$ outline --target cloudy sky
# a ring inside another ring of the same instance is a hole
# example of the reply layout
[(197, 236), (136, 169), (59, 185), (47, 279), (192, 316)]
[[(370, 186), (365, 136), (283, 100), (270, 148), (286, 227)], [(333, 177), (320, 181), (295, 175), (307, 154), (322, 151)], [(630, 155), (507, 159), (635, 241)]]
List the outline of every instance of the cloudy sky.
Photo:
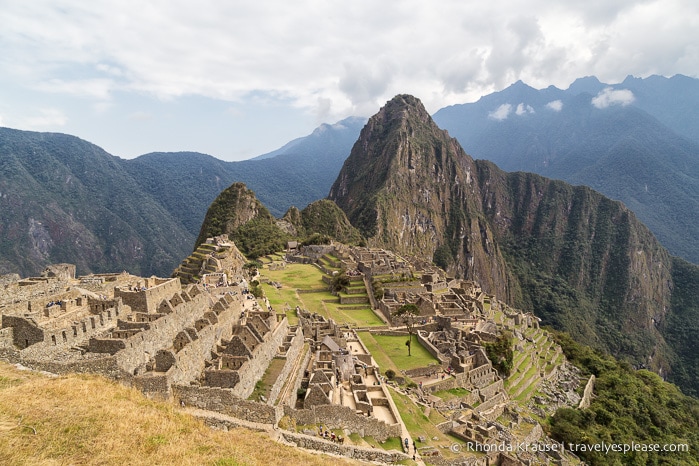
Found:
[(552, 85), (565, 89), (576, 78), (595, 74), (602, 82), (617, 83), (630, 74), (639, 77), (681, 74), (699, 78), (699, 3), (695, 0), (603, 0), (573, 1), (517, 0), (367, 1), (299, 0), (293, 1), (179, 0), (0, 0), (0, 126), (29, 130), (62, 132), (79, 136), (124, 159), (155, 151), (199, 151), (227, 160), (246, 159), (275, 149), (294, 138), (306, 135), (322, 122), (332, 123), (351, 115), (370, 116), (397, 93), (410, 93), (421, 99), (431, 113), (448, 104), (471, 102), (483, 95), (503, 89), (519, 79), (538, 89)]

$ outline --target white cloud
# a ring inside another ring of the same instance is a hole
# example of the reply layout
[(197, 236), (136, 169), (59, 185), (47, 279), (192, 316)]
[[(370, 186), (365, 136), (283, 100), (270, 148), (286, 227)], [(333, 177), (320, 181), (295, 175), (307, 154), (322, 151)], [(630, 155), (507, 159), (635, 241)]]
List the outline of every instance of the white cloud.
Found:
[(488, 113), (488, 117), (495, 120), (502, 121), (508, 118), (509, 115), (512, 111), (512, 104), (502, 104), (496, 109)]
[[(435, 110), (448, 103), (459, 103), (502, 88), (520, 78), (532, 86), (566, 85), (582, 75), (596, 74), (602, 80), (652, 72), (698, 74), (697, 48), (687, 47), (699, 16), (698, 6), (692, 0), (592, 2), (543, 8), (544, 0), (504, 6), (504, 2), (444, 1), (438, 7), (414, 0), (379, 7), (373, 2), (325, 3), (269, 1), (261, 5), (204, 0), (195, 4), (178, 0), (163, 5), (126, 0), (118, 2), (88, 2), (76, 0), (37, 0), (30, 2), (10, 2), (0, 13), (4, 63), (18, 67), (54, 91), (75, 92), (80, 89), (97, 99), (114, 90), (114, 81), (91, 82), (97, 77), (124, 80), (120, 84), (132, 91), (152, 93), (164, 99), (187, 95), (237, 100), (254, 91), (267, 91), (288, 97), (299, 106), (313, 108), (330, 98), (334, 111), (352, 110), (368, 104), (375, 107), (399, 92), (413, 92)], [(63, 76), (52, 82), (70, 66), (84, 67), (80, 76)], [(654, 23), (668, 34), (648, 34), (640, 31), (656, 30)], [(654, 70), (645, 65), (665, 62), (663, 69)], [(694, 69), (678, 69), (682, 61)]]
[(561, 100), (555, 100), (546, 104), (546, 108), (550, 109), (556, 112), (560, 112), (563, 108), (563, 104)]
[(607, 87), (598, 93), (598, 95), (592, 98), (591, 102), (596, 108), (601, 109), (609, 107), (611, 105), (617, 105), (626, 106), (632, 103), (635, 99), (633, 92), (627, 89), (622, 89), (616, 90), (610, 87)]
[(60, 79), (52, 79), (38, 83), (34, 88), (46, 92), (64, 94), (83, 97), (108, 100), (113, 89), (116, 87), (113, 81), (108, 79), (84, 79), (67, 81)]
[[(488, 93), (502, 89), (519, 79), (538, 89), (552, 85), (565, 88), (578, 77), (594, 75), (604, 82), (620, 82), (628, 74), (645, 77), (651, 74), (699, 76), (699, 49), (696, 45), (699, 4), (694, 0), (593, 0), (582, 2), (444, 0), (436, 4), (415, 0), (383, 4), (366, 0), (334, 2), (268, 0), (264, 2), (223, 2), (215, 0), (155, 2), (131, 0), (88, 2), (81, 0), (6, 0), (0, 9), (0, 77), (28, 91), (104, 102), (132, 100), (145, 96), (167, 102), (191, 96), (217, 100), (236, 106), (264, 97), (322, 121), (335, 121), (352, 114), (369, 116), (394, 95), (408, 92), (420, 98), (431, 113), (447, 105), (473, 101)], [(0, 102), (12, 88), (0, 86)], [(19, 109), (10, 108), (5, 115), (20, 114)], [(128, 108), (124, 116), (138, 109)], [(62, 103), (48, 104), (66, 108)]]
[(522, 103), (519, 103), (517, 106), (515, 111), (516, 115), (521, 116), (527, 114), (531, 114), (535, 113), (534, 109), (530, 105)]

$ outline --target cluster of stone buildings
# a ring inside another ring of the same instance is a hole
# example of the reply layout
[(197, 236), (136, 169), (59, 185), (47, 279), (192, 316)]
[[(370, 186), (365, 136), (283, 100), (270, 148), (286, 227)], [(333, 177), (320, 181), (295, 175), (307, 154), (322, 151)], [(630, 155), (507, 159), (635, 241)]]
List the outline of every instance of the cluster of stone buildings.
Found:
[(291, 416), (306, 421), (312, 418), (317, 423), (324, 424), (331, 428), (345, 428), (349, 425), (363, 425), (363, 431), (381, 440), (402, 435), (398, 412), (390, 396), (384, 379), (375, 365), (371, 354), (358, 337), (355, 331), (346, 326), (339, 325), (330, 319), (306, 311), (298, 310), (303, 332), (311, 345), (311, 356), (305, 364), (299, 399), (296, 404), (297, 411)]

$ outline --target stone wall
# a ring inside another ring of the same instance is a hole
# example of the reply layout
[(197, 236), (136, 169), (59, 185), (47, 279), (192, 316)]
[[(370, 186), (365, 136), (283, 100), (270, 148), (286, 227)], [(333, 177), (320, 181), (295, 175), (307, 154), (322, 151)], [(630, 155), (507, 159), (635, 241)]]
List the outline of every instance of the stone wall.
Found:
[(436, 358), (444, 365), (448, 365), (449, 363), (448, 358), (441, 354), (437, 348), (426, 338), (428, 333), (421, 331), (417, 331), (417, 338), (419, 342), (432, 356)]
[[(270, 392), (268, 403), (273, 405), (276, 401), (289, 377), (296, 377), (298, 374), (291, 374), (294, 367), (297, 367), (296, 363), (304, 344), (303, 332), (300, 326), (296, 328), (291, 344), (286, 353), (286, 361), (282, 370), (274, 384)], [(280, 404), (284, 402), (284, 400), (280, 400)]]
[(0, 329), (0, 348), (14, 348), (13, 338), (14, 336), (14, 332), (12, 327), (7, 327), (9, 328), (4, 328)]
[[(23, 358), (20, 360), (16, 360), (12, 357), (6, 358), (12, 362), (18, 362), (35, 370), (44, 371), (58, 374), (81, 373), (91, 373), (98, 374), (116, 380), (131, 384), (132, 378), (130, 374), (124, 372), (118, 365), (114, 356), (107, 356), (103, 357), (90, 358), (67, 362), (57, 362), (42, 360), (32, 360)], [(7, 355), (2, 355), (3, 359)]]
[(133, 312), (153, 312), (162, 300), (167, 300), (172, 299), (173, 295), (181, 291), (181, 286), (178, 278), (172, 278), (158, 284), (145, 290), (133, 291), (127, 289), (123, 289), (118, 287), (114, 289), (115, 298), (121, 297), (124, 303), (130, 306)]
[(395, 451), (387, 451), (379, 449), (361, 447), (349, 445), (345, 446), (334, 442), (317, 437), (307, 435), (281, 431), (281, 434), (285, 441), (292, 443), (299, 447), (336, 455), (341, 455), (350, 458), (366, 461), (377, 462), (387, 464), (395, 464), (410, 459), (410, 456), (402, 452)]
[(406, 370), (402, 371), (406, 376), (411, 377), (424, 377), (433, 375), (436, 372), (441, 372), (442, 368), (441, 366), (434, 364), (436, 365), (431, 365), (423, 367)]
[(287, 400), (280, 400), (279, 405), (284, 405), (295, 406), (297, 398), (297, 391), (301, 388), (303, 381), (303, 376), (306, 369), (310, 361), (313, 352), (308, 348), (305, 352), (305, 354), (302, 361), (300, 362), (297, 373), (293, 375), (295, 378), (294, 385), (290, 391)]
[(183, 402), (187, 406), (193, 406), (197, 408), (221, 413), (247, 421), (266, 424), (276, 424), (282, 416), (283, 412), (281, 408), (276, 408), (263, 403), (251, 401), (235, 396), (231, 390), (213, 387), (202, 387), (182, 385), (172, 385), (173, 398), (179, 403)]
[(486, 399), (493, 397), (496, 393), (504, 391), (504, 385), (502, 379), (498, 379), (493, 383), (489, 385), (478, 390), (479, 394)]
[(231, 305), (225, 310), (218, 314), (218, 322), (215, 322), (201, 328), (197, 332), (197, 338), (189, 343), (176, 353), (175, 357), (176, 361), (172, 368), (167, 372), (169, 380), (171, 384), (184, 384), (195, 379), (201, 374), (205, 367), (205, 361), (211, 357), (211, 351), (222, 338), (229, 338), (232, 328), (233, 321), (239, 316), (242, 307), (238, 302), (238, 305)]
[(452, 389), (461, 386), (457, 382), (456, 378), (451, 376), (440, 381), (435, 383), (431, 383), (428, 385), (423, 385), (423, 391), (427, 392), (432, 393), (439, 391)]
[(246, 399), (253, 391), (256, 383), (264, 374), (271, 360), (277, 353), (278, 349), (283, 343), (288, 331), (288, 321), (285, 316), (272, 331), (265, 335), (264, 341), (256, 346), (252, 352), (252, 356), (241, 368), (238, 372), (240, 380), (232, 390), (233, 394), (239, 398)]
[(0, 295), (0, 304), (5, 304), (9, 305), (21, 301), (21, 306), (26, 309), (26, 303), (36, 298), (54, 295), (63, 292), (71, 285), (70, 281), (53, 278), (36, 278), (34, 279), (25, 279), (20, 281), (7, 283), (3, 286)]
[(578, 408), (583, 409), (588, 408), (590, 405), (595, 383), (595, 377), (593, 373), (590, 377), (585, 387), (582, 398), (581, 399)]
[(175, 307), (174, 311), (149, 324), (150, 328), (125, 339), (125, 348), (116, 355), (120, 365), (125, 370), (133, 374), (139, 368), (143, 366), (153, 358), (159, 350), (172, 347), (175, 338), (184, 328), (193, 327), (195, 322), (208, 310), (208, 297), (203, 293), (197, 295), (188, 302), (184, 302)]
[(379, 441), (383, 441), (391, 437), (401, 437), (401, 428), (400, 424), (394, 424), (390, 425), (375, 418), (359, 415), (349, 407), (334, 405), (319, 405), (311, 408), (298, 410), (287, 406), (284, 409), (284, 414), (295, 420), (298, 424), (307, 425), (322, 425), (332, 429), (345, 429), (352, 433), (357, 433), (363, 436), (371, 435)]
[(114, 307), (95, 312), (89, 315), (75, 316), (75, 320), (65, 327), (57, 326), (69, 322), (62, 318), (49, 321), (49, 328), (45, 328), (42, 324), (38, 324), (34, 318), (30, 317), (2, 315), (2, 328), (13, 327), (13, 344), (22, 350), (23, 357), (34, 359), (39, 358), (49, 352), (53, 351), (53, 347), (66, 348), (84, 343), (90, 337), (104, 332), (115, 327), (118, 317), (126, 312), (120, 300), (113, 302)]

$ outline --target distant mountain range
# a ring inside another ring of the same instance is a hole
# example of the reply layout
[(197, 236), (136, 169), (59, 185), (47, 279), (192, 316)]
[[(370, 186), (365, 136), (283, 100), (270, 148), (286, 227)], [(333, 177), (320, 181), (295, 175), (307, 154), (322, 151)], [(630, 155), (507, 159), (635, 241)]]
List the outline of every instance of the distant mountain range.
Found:
[(98, 147), (75, 137), (62, 134), (29, 132), (0, 128), (0, 273), (14, 272), (23, 275), (36, 275), (49, 263), (69, 262), (77, 265), (79, 273), (127, 270), (137, 274), (166, 273), (188, 252), (192, 242), (187, 232), (162, 203), (147, 192), (141, 181), (134, 178), (123, 166), (125, 161), (110, 155)]
[(699, 264), (699, 80), (678, 75), (671, 78), (653, 76), (646, 79), (628, 78), (619, 84), (607, 85), (592, 77), (576, 80), (566, 91), (551, 87), (537, 91), (520, 81), (500, 92), (485, 96), (475, 103), (451, 106), (440, 110), (434, 115), (435, 122), (458, 140), (472, 157), (492, 161), (505, 171), (525, 171), (592, 187), (613, 199), (621, 200), (645, 223), (671, 252)]

